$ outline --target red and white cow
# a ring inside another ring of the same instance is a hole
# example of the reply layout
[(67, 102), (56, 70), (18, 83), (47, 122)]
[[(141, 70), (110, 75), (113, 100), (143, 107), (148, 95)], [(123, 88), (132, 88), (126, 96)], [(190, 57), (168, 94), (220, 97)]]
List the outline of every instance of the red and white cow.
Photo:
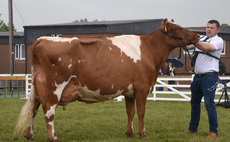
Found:
[(51, 141), (58, 141), (54, 128), (54, 121), (55, 110), (58, 105), (62, 105), (64, 109), (67, 104), (76, 100), (89, 103), (110, 100), (120, 95), (125, 95), (126, 110), (128, 117), (128, 122), (126, 134), (130, 137), (133, 137), (133, 132), (132, 123), (135, 111), (135, 101), (136, 99), (137, 112), (139, 120), (139, 133), (140, 137), (146, 137), (144, 122), (145, 108), (147, 95), (152, 92), (153, 85), (155, 84), (159, 70), (165, 62), (172, 50), (177, 47), (181, 47), (198, 42), (200, 36), (165, 19), (159, 29), (150, 34), (141, 36), (135, 35), (124, 35), (120, 36), (92, 38), (93, 37), (78, 38), (42, 37), (36, 40), (31, 47), (32, 63), (32, 90), (29, 98), (23, 108), (20, 115), (16, 130), (19, 131), (27, 129), (25, 138), (30, 139), (34, 139), (33, 134), (33, 121), (40, 104), (42, 104), (48, 133), (48, 139)]

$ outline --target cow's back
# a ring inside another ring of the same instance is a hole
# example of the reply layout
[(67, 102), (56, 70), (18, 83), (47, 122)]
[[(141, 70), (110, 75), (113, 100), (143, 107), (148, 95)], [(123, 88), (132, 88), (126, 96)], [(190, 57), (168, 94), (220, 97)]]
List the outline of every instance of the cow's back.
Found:
[(124, 93), (132, 91), (135, 70), (136, 68), (135, 63), (118, 48), (113, 45), (111, 41), (104, 38), (90, 39), (92, 40), (82, 39), (66, 39), (62, 41), (61, 40), (57, 41), (52, 39), (46, 38), (39, 38), (34, 44), (31, 49), (32, 53), (32, 59), (33, 73), (37, 73), (45, 84), (47, 84), (43, 86), (55, 90), (56, 86), (52, 84), (60, 84), (65, 81), (69, 81), (67, 85), (67, 89), (72, 84), (76, 84), (81, 87), (93, 91), (99, 90), (101, 95), (106, 95), (117, 94), (120, 90), (120, 93)]

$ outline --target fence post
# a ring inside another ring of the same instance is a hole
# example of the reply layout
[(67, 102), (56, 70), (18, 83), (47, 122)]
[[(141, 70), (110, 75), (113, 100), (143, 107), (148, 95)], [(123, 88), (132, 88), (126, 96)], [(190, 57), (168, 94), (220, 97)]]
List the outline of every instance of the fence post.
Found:
[(29, 87), (29, 80), (28, 76), (30, 75), (26, 74), (26, 90), (25, 94), (26, 92), (25, 96), (26, 94), (26, 99), (28, 99)]

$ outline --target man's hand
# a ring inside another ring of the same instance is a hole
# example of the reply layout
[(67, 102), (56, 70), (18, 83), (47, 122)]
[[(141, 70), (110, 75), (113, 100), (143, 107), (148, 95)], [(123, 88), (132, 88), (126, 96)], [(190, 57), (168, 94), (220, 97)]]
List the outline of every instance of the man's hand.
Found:
[(185, 49), (183, 50), (188, 49), (186, 50), (194, 49), (195, 46), (192, 44), (190, 45), (189, 45), (183, 48)]

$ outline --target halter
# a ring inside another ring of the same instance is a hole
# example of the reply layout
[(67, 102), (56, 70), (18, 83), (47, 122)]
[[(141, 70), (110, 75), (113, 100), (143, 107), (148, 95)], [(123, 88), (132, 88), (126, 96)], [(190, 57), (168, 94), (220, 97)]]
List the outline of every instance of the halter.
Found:
[[(166, 32), (164, 32), (159, 28), (160, 31), (164, 34), (173, 39), (183, 40), (185, 44), (186, 47), (187, 45), (187, 38), (186, 40), (187, 34), (187, 29), (185, 30), (185, 34), (183, 38), (174, 36)], [(190, 73), (192, 73), (192, 71), (188, 71), (187, 68), (187, 60), (186, 51), (187, 53), (188, 54), (190, 59), (191, 59), (191, 57), (188, 51), (188, 49), (186, 49), (185, 52), (185, 70)], [(178, 59), (182, 58), (181, 57), (181, 48), (180, 46), (180, 51)]]
[(187, 34), (187, 29), (185, 30), (185, 34), (183, 38), (174, 36), (166, 32), (164, 32), (159, 28), (160, 31), (164, 34), (173, 39), (183, 40), (185, 44), (186, 47), (187, 45), (187, 38), (186, 40)]

